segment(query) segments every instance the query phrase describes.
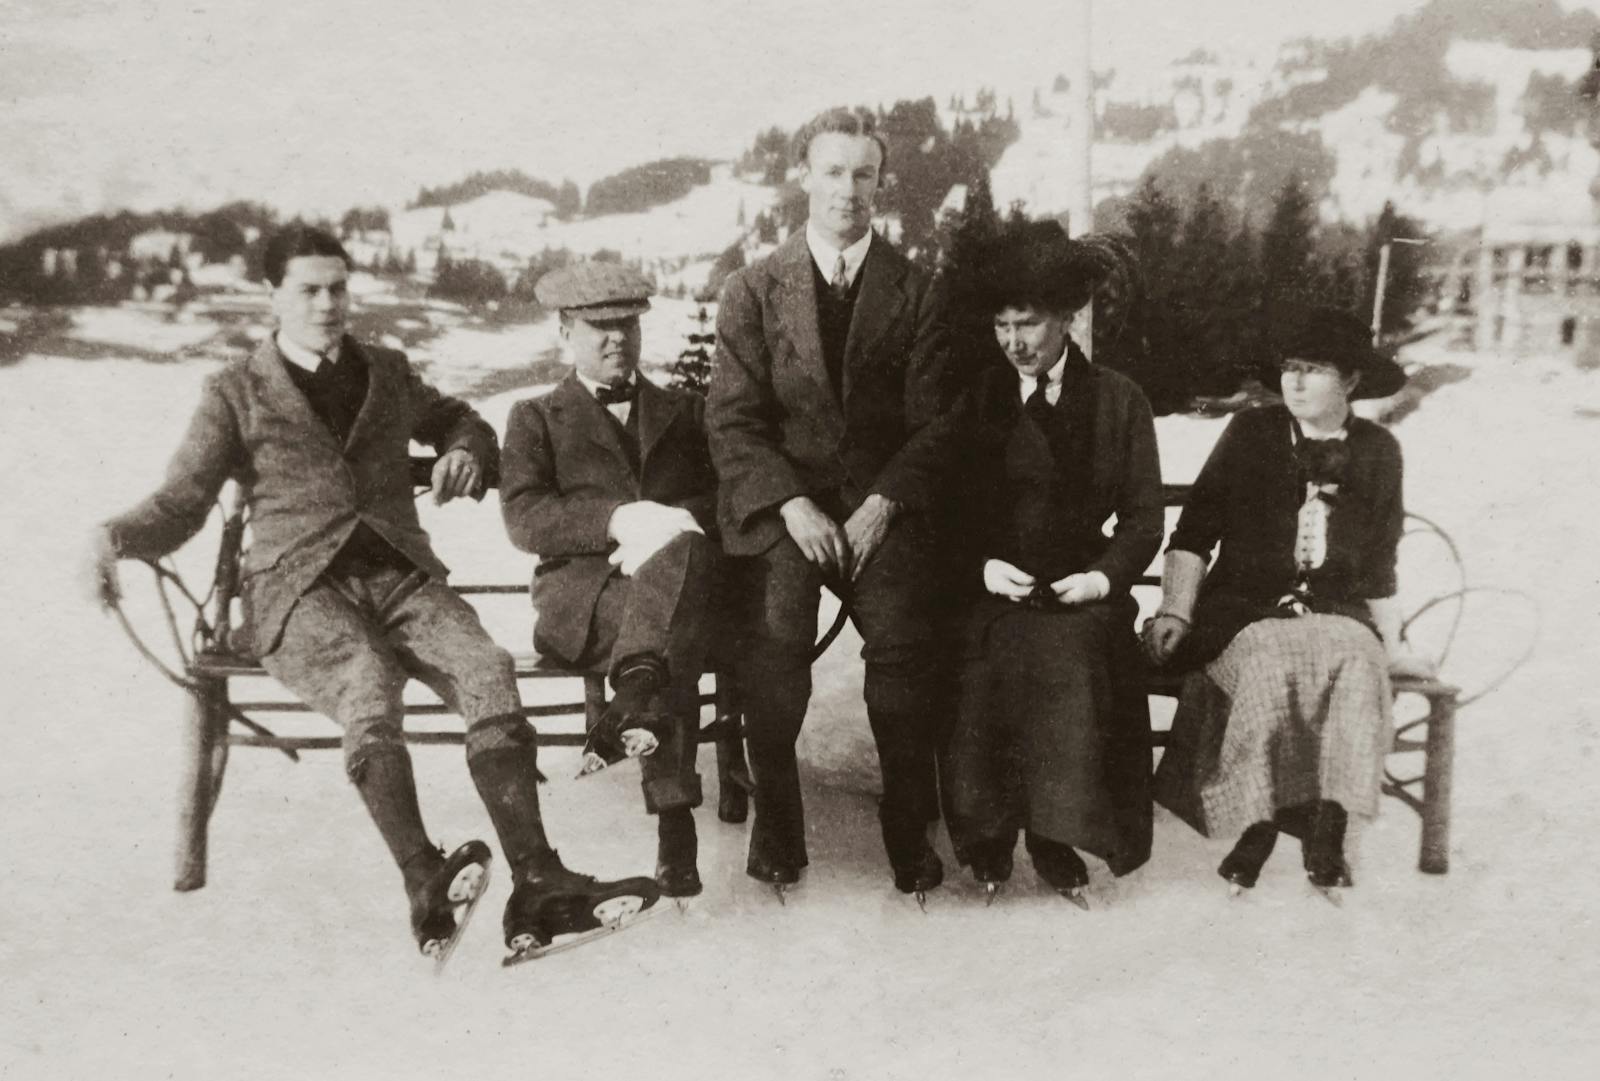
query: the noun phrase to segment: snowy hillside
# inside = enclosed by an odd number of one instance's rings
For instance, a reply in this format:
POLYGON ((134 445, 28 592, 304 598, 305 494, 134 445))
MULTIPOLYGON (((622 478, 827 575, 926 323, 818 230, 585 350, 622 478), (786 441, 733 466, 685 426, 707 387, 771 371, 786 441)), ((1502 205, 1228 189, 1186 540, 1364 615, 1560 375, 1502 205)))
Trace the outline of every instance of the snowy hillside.
MULTIPOLYGON (((1522 189, 1538 200, 1586 199, 1589 185, 1600 173, 1600 156, 1578 127, 1554 131, 1531 119, 1530 85, 1540 79, 1560 81, 1572 95, 1571 116, 1580 109, 1572 89, 1594 61, 1589 50, 1577 48, 1518 48, 1488 41, 1450 41, 1441 58, 1446 79, 1480 106, 1465 117, 1453 117, 1444 101, 1434 111, 1372 83, 1333 108, 1299 109, 1294 90, 1320 87, 1328 73, 1311 65, 1300 45, 1286 46, 1276 64, 1208 54, 1126 76, 1111 72, 1095 98, 1101 126, 1093 152, 1094 201, 1129 193, 1152 162, 1174 149, 1194 149, 1213 139, 1241 139, 1254 124, 1270 124, 1279 112, 1282 130, 1317 135, 1335 167, 1321 212, 1327 220, 1366 221, 1390 199, 1427 224, 1444 227, 1475 226, 1482 219, 1485 192, 1522 189), (1117 117, 1131 115, 1150 130, 1131 135, 1117 129, 1117 117), (1414 114, 1420 109, 1425 118, 1418 131, 1414 114)), ((1073 136, 1065 82, 1050 87, 1015 88, 1015 100, 1033 103, 1015 111, 1022 133, 993 171, 993 192, 998 207, 1021 198, 1033 212, 1054 214, 1071 206, 1073 136)))

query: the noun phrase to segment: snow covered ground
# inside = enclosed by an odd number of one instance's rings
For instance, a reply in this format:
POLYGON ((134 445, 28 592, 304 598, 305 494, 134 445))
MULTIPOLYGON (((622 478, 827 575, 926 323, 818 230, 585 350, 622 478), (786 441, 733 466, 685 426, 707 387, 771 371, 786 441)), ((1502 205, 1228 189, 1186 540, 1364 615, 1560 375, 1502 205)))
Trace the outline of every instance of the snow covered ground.
MULTIPOLYGON (((1408 500, 1460 540, 1473 582, 1522 587, 1543 607, 1542 639, 1534 658, 1497 693, 1464 711, 1458 752, 1451 874, 1439 879, 1416 872, 1417 820, 1391 800, 1355 848, 1356 887, 1340 911, 1307 893, 1292 844, 1278 854, 1251 897, 1230 903, 1212 869, 1225 850, 1158 811, 1153 862, 1122 881, 1095 870, 1095 911, 1085 914, 1034 887, 1023 857, 1012 890, 990 910, 962 874, 931 898, 927 916, 890 889, 876 839, 871 758, 854 643, 840 641, 819 666, 812 714, 804 735, 813 867, 785 909, 741 875, 746 830, 700 815, 706 892, 684 917, 671 910, 613 940, 508 972, 498 969, 502 875, 445 977, 436 982, 410 950, 398 880, 333 754, 311 755, 298 767, 271 753, 237 752, 211 830, 211 884, 192 895, 170 890, 181 695, 137 659, 115 626, 75 593, 73 573, 85 530, 153 485, 210 365, 30 357, 0 373, 0 595, 6 599, 0 768, 0 1078, 729 1078, 852 1079, 1039 1076, 1403 1078, 1589 1075, 1600 1053, 1594 854, 1597 695, 1587 678, 1600 606, 1600 575, 1592 555, 1600 378, 1560 362, 1439 354, 1418 358, 1460 370, 1395 427, 1406 448, 1408 500)), ((576 784, 573 751, 550 750, 545 804, 554 837, 570 864, 600 874, 648 872, 655 845, 630 766, 576 784)), ((427 511, 443 555, 467 580, 520 576, 527 561, 507 546, 492 502, 427 511)), ((490 834, 457 749, 419 748, 415 757, 426 817, 442 841, 490 834)), ((1473 689, 1514 653, 1529 620, 1516 600, 1476 603, 1445 675, 1473 689)), ((1191 476, 1219 423, 1174 417, 1160 427, 1169 480, 1191 476)), ((509 641, 526 632, 526 614, 512 609, 490 619, 509 641)), ((521 389, 479 403, 497 427, 521 389)), ((179 562, 200 569, 209 546, 198 543, 179 562)), ((151 630, 160 618, 143 598, 134 613, 151 630)))

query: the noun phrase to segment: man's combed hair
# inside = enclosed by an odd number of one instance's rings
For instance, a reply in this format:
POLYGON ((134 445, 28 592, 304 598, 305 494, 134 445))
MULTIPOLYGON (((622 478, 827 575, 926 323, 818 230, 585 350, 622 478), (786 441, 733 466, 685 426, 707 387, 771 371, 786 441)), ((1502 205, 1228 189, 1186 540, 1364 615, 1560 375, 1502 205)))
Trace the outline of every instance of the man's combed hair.
POLYGON ((797 131, 792 142, 792 149, 795 165, 807 165, 810 144, 819 134, 830 133, 869 137, 879 146, 881 157, 879 166, 881 174, 887 169, 888 145, 882 136, 878 134, 876 116, 869 110, 838 107, 828 110, 812 118, 797 131))
POLYGON ((289 260, 303 256, 327 256, 341 258, 348 269, 353 269, 353 260, 337 238, 326 230, 300 222, 294 222, 281 229, 270 238, 263 252, 263 271, 266 279, 273 288, 281 286, 289 260))

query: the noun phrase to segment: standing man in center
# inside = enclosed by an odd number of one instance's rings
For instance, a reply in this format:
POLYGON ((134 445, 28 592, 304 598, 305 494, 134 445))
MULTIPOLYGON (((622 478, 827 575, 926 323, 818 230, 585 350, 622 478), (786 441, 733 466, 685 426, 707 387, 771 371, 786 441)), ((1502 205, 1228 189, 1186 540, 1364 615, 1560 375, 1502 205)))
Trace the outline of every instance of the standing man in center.
POLYGON ((740 663, 756 808, 746 873, 780 891, 797 882, 807 855, 795 746, 811 693, 810 665, 820 587, 827 585, 847 603, 865 642, 865 701, 884 783, 879 818, 896 888, 919 895, 941 884, 943 869, 927 838, 928 827, 937 817, 934 633, 937 588, 934 535, 926 514, 948 457, 943 312, 930 280, 869 228, 873 198, 882 181, 888 149, 869 114, 835 108, 811 120, 796 135, 794 149, 809 212, 808 226, 759 262, 730 276, 720 302, 717 352, 707 407, 708 438, 720 485, 718 510, 725 550, 740 561, 743 619, 740 663))

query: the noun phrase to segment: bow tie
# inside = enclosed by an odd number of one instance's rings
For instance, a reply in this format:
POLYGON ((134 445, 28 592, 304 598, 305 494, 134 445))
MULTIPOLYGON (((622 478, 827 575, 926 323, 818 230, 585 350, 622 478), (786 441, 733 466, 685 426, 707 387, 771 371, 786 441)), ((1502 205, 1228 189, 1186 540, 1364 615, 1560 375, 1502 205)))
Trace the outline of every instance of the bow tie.
POLYGON ((607 406, 631 402, 637 397, 638 389, 637 381, 630 380, 624 383, 615 386, 602 384, 596 388, 595 395, 600 404, 607 406))

